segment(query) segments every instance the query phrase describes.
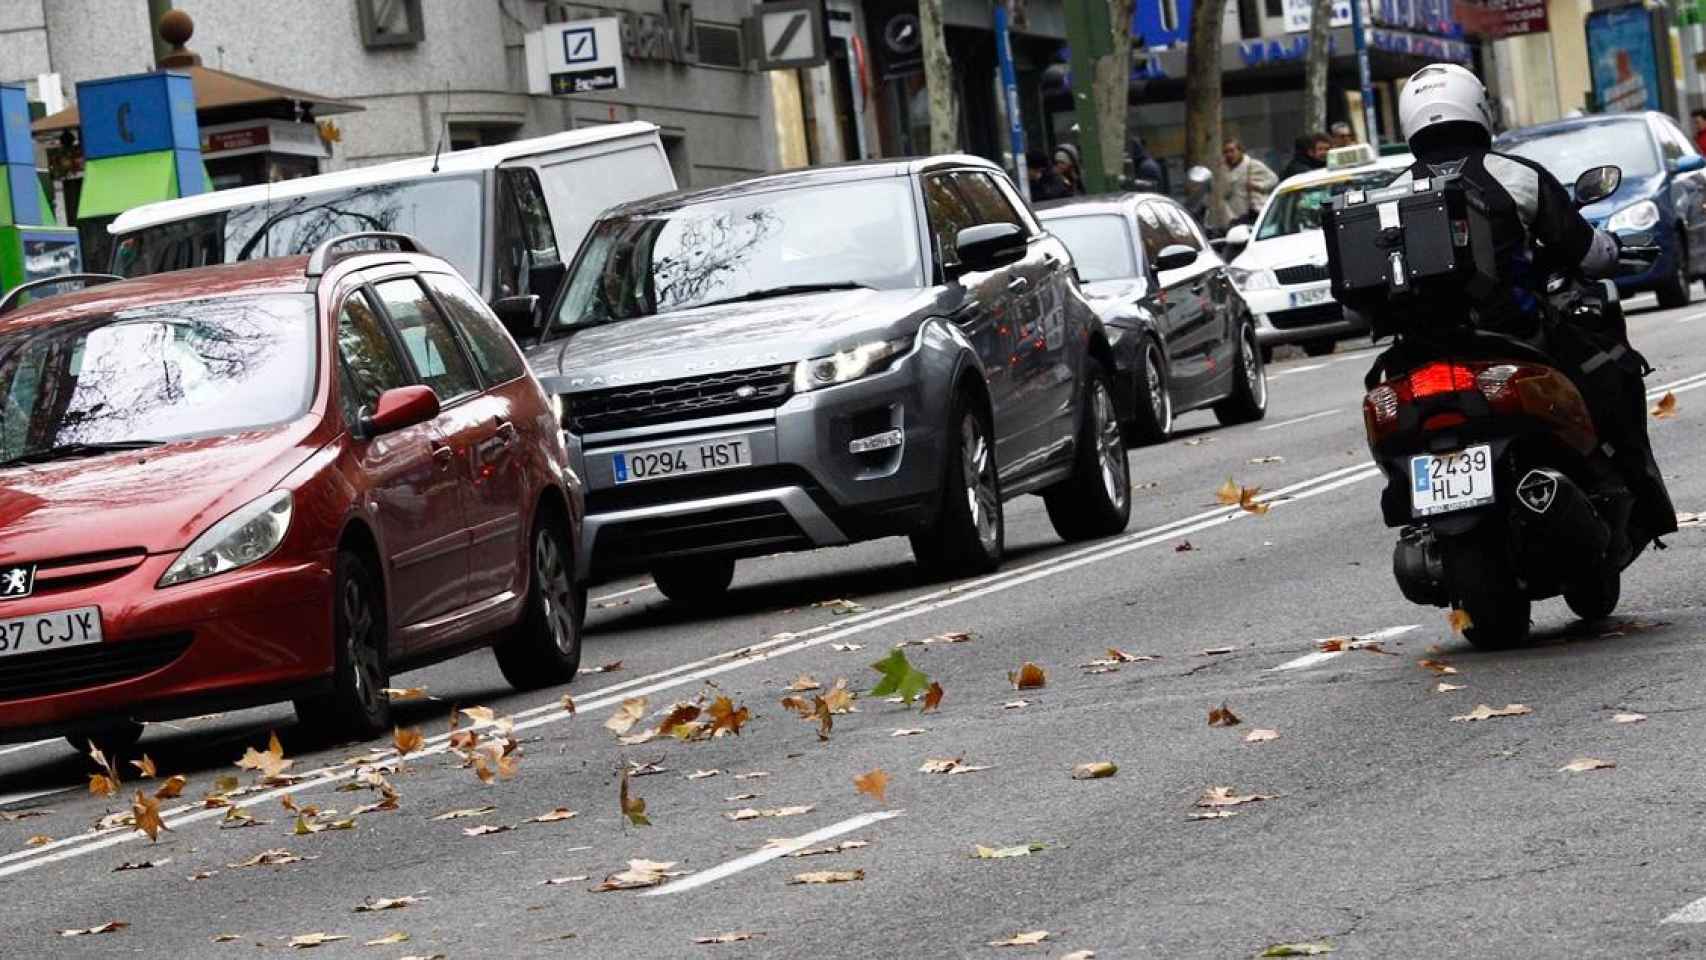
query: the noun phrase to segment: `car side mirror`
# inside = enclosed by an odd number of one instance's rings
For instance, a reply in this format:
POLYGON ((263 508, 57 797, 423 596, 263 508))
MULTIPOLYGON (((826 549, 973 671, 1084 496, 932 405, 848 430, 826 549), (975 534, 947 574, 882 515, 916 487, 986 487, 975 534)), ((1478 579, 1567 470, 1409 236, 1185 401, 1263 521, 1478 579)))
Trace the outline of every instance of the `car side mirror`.
POLYGON ((516 341, 521 342, 532 338, 535 332, 537 315, 540 299, 538 295, 514 295, 500 298, 492 303, 492 308, 502 324, 516 341))
POLYGON ((378 397, 372 412, 362 416, 360 425, 363 435, 369 438, 396 431, 425 422, 437 416, 440 411, 439 401, 432 389, 422 384, 388 389, 378 397))
POLYGON ((959 262, 957 268, 958 273, 992 270, 1016 262, 1025 255, 1027 240, 1023 229, 1013 223, 989 223, 966 228, 958 232, 955 245, 959 262))
POLYGON ((1670 162, 1669 166, 1673 173, 1688 173, 1706 169, 1706 158, 1699 155, 1685 155, 1670 162))
POLYGON ((1239 224, 1230 228, 1224 236, 1224 243, 1227 248, 1241 248, 1246 246, 1250 243, 1252 236, 1251 228, 1244 224, 1239 224))
POLYGON ((1165 247, 1158 253, 1153 262, 1156 270, 1162 272, 1180 269, 1189 266, 1198 259, 1198 250, 1182 244, 1174 244, 1165 247))
POLYGON ((1587 169, 1579 176, 1573 186, 1573 196, 1577 207, 1585 207, 1610 197, 1616 192, 1621 183, 1621 169, 1614 165, 1605 165, 1587 169))

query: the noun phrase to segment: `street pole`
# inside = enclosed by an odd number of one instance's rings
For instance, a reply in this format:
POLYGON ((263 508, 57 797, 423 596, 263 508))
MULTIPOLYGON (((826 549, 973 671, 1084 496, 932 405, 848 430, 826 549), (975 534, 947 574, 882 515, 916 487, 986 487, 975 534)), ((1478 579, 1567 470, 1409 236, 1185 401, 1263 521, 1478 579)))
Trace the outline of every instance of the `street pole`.
POLYGON ((1021 193, 1028 203, 1031 199, 1027 167, 1025 139, 1010 41, 1008 0, 1002 0, 994 6, 994 24, 1002 88, 1006 108, 1016 181, 1021 193))
POLYGON ((1376 107, 1371 79, 1367 46, 1367 33, 1364 10, 1364 0, 1352 0, 1352 26, 1366 130, 1368 141, 1378 153, 1380 143, 1376 120, 1376 107))
POLYGON ((1094 95, 1095 59, 1111 50, 1111 37, 1106 0, 1064 0, 1067 38, 1070 50, 1071 89, 1078 132, 1079 172, 1088 195, 1107 192, 1109 186, 1103 162, 1098 116, 1094 95))

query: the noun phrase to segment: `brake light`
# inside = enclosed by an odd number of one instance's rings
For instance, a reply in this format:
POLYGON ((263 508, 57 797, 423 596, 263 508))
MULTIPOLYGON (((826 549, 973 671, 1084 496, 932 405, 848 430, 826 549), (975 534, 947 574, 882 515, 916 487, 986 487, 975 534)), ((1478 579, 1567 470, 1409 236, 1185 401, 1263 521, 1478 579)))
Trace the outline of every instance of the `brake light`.
MULTIPOLYGON (((1397 429, 1401 413, 1410 404, 1426 398, 1468 391, 1480 392, 1495 413, 1507 416, 1528 416, 1546 422, 1567 445, 1585 454, 1598 443, 1590 414, 1575 385, 1559 371, 1540 365, 1501 362, 1439 363, 1426 364, 1407 375, 1376 386, 1364 398, 1365 427, 1370 444, 1378 444, 1397 429)), ((1470 419, 1460 411, 1439 411, 1428 417, 1420 428, 1425 432, 1462 426, 1470 419)))
POLYGON ((1410 374, 1408 378, 1411 395, 1416 399, 1473 389, 1476 385, 1474 370, 1470 366, 1448 363, 1435 363, 1422 367, 1410 374))

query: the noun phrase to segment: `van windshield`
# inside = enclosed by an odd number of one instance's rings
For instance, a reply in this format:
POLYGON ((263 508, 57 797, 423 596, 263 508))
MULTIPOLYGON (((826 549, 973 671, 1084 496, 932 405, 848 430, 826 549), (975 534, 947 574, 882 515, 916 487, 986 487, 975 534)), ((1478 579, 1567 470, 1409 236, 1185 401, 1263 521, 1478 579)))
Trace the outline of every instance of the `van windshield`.
POLYGON ((481 275, 482 183, 476 175, 393 182, 278 199, 156 225, 129 232, 116 239, 111 271, 127 278, 245 260, 310 253, 319 243, 342 234, 366 231, 397 231, 413 235, 432 253, 450 262, 476 286, 481 275))

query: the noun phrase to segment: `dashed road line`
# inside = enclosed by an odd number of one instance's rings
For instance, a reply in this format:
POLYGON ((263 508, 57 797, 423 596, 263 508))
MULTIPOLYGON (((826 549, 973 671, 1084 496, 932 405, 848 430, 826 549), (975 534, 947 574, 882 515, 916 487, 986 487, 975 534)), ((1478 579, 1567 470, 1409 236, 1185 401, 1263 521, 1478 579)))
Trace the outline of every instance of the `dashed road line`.
POLYGON ((809 833, 759 850, 649 891, 639 896, 661 896, 682 893, 701 887, 821 842, 903 814, 902 810, 866 813, 809 833))
POLYGON ((1662 920, 1660 924, 1686 923, 1695 924, 1706 923, 1706 897, 1702 897, 1673 912, 1662 920))
MULTIPOLYGON (((1336 658, 1349 650, 1317 650, 1271 668, 1268 672, 1293 670, 1310 668, 1336 658)), ((1420 625, 1411 624, 1386 628, 1370 633, 1360 633, 1349 635, 1356 641, 1381 641, 1397 637, 1418 629, 1420 625)), ((1328 638, 1311 642, 1317 644, 1328 638)))
POLYGON ((1269 431, 1314 420, 1341 412, 1341 407, 1314 413, 1267 425, 1257 428, 1258 432, 1269 431))
POLYGON ((651 590, 655 586, 651 581, 638 586, 595 597, 590 597, 588 602, 594 604, 601 603, 651 590))

